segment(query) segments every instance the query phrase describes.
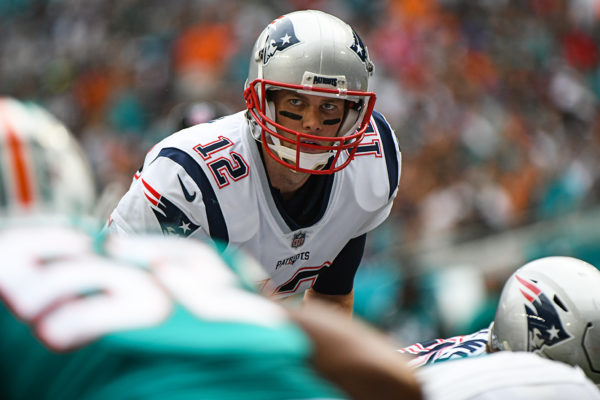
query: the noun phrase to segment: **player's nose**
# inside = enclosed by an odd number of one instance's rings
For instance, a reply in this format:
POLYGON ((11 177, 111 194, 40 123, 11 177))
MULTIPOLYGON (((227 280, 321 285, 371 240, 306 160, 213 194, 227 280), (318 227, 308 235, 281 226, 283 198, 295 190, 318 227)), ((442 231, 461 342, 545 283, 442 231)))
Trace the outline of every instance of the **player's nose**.
POLYGON ((322 127, 321 124, 321 116, 318 107, 310 106, 304 110, 302 121, 302 126, 305 131, 309 133, 319 133, 322 127))

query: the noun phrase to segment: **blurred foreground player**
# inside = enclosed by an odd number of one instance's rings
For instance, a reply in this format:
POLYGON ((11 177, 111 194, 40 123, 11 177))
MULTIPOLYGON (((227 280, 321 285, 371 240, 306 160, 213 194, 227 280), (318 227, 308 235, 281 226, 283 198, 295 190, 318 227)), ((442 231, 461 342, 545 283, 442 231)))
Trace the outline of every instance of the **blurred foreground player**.
POLYGON ((30 215, 34 213, 61 213, 66 212, 83 214, 91 212, 95 199, 94 181, 88 164, 82 151, 74 138, 63 124, 36 103, 19 101, 12 98, 0 96, 0 215, 9 214, 13 216, 21 214, 30 215))
MULTIPOLYGON (((207 244, 160 236, 126 237, 97 234, 77 224, 46 218, 47 213, 71 214, 68 209, 54 206, 80 201, 78 190, 61 193, 64 197, 60 203, 54 202, 58 195, 50 185, 45 196, 32 196, 35 191, 22 191, 18 202, 2 202, 4 213, 0 223, 0 398, 5 399, 52 399, 187 398, 220 399, 397 398, 420 399, 420 390, 412 373, 384 339, 372 330, 324 309, 313 307, 310 314, 292 313, 254 292, 248 283, 261 279, 248 274, 262 272, 253 261, 236 251, 224 257, 207 244)), ((64 135, 51 146, 45 146, 43 131, 26 136, 21 130, 33 131, 47 127, 49 115, 38 108, 9 99, 1 99, 0 118, 3 127, 2 152, 15 161, 7 167, 0 163, 0 176, 5 177, 16 171, 16 177, 1 181, 0 193, 10 193, 7 188, 20 178, 30 154, 37 155, 36 161, 72 157, 78 161, 70 164, 74 171, 86 171, 86 163, 73 139, 64 135)), ((41 175, 29 174, 28 188, 45 188, 45 182, 37 181, 52 165, 39 166, 41 175)))
POLYGON ((0 292, 4 301, 0 309, 0 398, 50 399, 183 398, 221 399, 396 398, 419 399, 419 387, 404 361, 382 337, 328 309, 297 310, 290 314, 282 307, 245 288, 235 271, 252 269, 241 259, 224 259, 210 246, 178 238, 152 237, 115 237, 96 238, 71 227, 21 226, 0 230, 0 253, 4 255, 0 268, 0 292))

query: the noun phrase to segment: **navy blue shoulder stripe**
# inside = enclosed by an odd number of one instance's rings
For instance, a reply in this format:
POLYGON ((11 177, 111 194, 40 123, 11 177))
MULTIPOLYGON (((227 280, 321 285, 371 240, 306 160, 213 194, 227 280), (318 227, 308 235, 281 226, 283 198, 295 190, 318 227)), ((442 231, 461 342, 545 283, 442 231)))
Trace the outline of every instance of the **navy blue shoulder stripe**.
POLYGON ((384 151, 387 168, 390 192, 389 191, 388 200, 392 195, 399 183, 399 160, 396 154, 397 150, 397 146, 392 137, 394 134, 390 126, 381 114, 375 111, 372 114, 375 121, 381 138, 384 151))
POLYGON ((161 157, 165 157, 170 159, 183 167, 187 174, 191 177, 201 190, 206 212, 209 228, 211 238, 220 240, 226 244, 229 240, 227 228, 223 214, 215 193, 206 175, 202 169, 190 155, 179 149, 170 147, 161 150, 155 159, 161 157))

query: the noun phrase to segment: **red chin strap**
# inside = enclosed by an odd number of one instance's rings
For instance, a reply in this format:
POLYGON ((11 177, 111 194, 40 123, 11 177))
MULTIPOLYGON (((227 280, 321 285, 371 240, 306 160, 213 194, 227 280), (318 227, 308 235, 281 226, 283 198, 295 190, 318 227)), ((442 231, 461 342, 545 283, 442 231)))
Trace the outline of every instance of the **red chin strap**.
POLYGON ((244 96, 249 114, 252 118, 261 128, 261 140, 267 153, 280 164, 292 170, 299 172, 320 175, 335 173, 346 167, 353 159, 358 147, 364 136, 375 104, 376 96, 374 92, 346 91, 336 89, 316 88, 271 81, 260 79, 256 79, 248 85, 244 92, 244 96), (312 92, 316 95, 334 95, 359 97, 365 99, 363 107, 367 107, 362 118, 355 132, 349 135, 338 137, 323 137, 304 133, 292 130, 276 122, 266 115, 266 86, 270 86, 293 90, 301 90, 307 92, 312 92), (300 166, 301 148, 318 150, 322 152, 331 152, 332 154, 328 163, 322 169, 308 169, 300 166), (296 159, 287 161, 283 159, 270 148, 267 134, 277 138, 281 141, 295 145, 296 159), (343 151, 347 151, 347 157, 337 166, 343 151), (279 130, 291 134, 295 139, 289 138, 276 131, 279 130), (260 97, 255 87, 260 84, 260 97), (309 141, 314 143, 303 143, 303 141, 309 141))

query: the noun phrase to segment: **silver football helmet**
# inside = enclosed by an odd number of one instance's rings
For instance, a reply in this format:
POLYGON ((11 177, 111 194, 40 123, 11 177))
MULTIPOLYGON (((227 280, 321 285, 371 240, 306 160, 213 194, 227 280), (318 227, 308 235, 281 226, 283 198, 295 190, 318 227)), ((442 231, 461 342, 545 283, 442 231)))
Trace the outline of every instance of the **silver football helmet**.
POLYGON ((515 271, 504 286, 491 330, 490 344, 493 351, 501 350, 534 352, 547 358, 579 366, 595 384, 600 384, 600 271, 593 266, 577 258, 556 256, 538 259, 527 264, 515 271))
POLYGON ((319 174, 328 174, 338 171, 347 166, 352 159, 367 128, 375 101, 375 94, 368 91, 368 83, 374 69, 367 50, 359 37, 349 25, 334 16, 316 10, 305 10, 286 14, 270 23, 259 36, 252 51, 248 78, 246 82, 244 94, 248 110, 247 115, 253 137, 266 144, 266 152, 282 165, 299 172, 319 174), (267 93, 273 90, 292 90, 303 94, 323 96, 345 100, 345 113, 336 138, 325 138, 293 130, 275 122, 275 108, 267 93), (294 138, 287 137, 281 133, 286 132, 294 138), (312 151, 301 151, 302 146, 312 151))
POLYGON ((7 214, 13 216, 36 213, 69 214, 90 214, 95 198, 94 180, 89 166, 76 140, 62 123, 41 107, 32 103, 24 102, 8 97, 0 97, 0 215, 7 214))

